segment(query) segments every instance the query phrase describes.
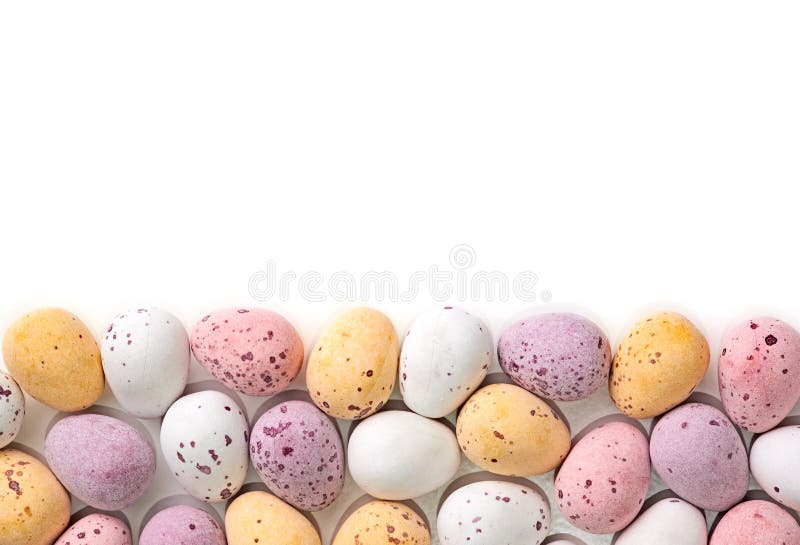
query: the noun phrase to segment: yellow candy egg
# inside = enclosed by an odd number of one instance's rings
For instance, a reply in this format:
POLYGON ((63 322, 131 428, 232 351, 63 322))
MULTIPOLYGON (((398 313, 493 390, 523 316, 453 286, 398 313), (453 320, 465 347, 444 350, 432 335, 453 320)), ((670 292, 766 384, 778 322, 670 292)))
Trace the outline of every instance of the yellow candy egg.
POLYGON ((357 509, 343 522, 334 539, 332 545, 430 545, 431 537, 427 524, 414 510, 401 503, 385 501, 372 501, 357 509))
POLYGON ((373 309, 361 307, 349 310, 337 318, 323 333, 312 351, 308 362, 306 380, 310 394, 315 404, 326 413, 337 418, 352 420, 365 417, 379 410, 389 398, 395 384, 398 366, 399 345, 396 333, 390 320, 383 314, 373 309))
POLYGON ((493 384, 482 388, 470 397, 461 410, 457 419, 457 439, 464 454, 476 465, 488 471, 503 475, 526 476, 545 473, 557 467, 567 456, 571 445, 570 432, 565 422, 542 400, 519 386, 508 384, 493 384))
POLYGON ((687 399, 705 375, 709 362, 709 348, 706 340, 699 330, 684 316, 671 312, 663 312, 654 314, 635 324, 621 342, 612 363, 610 378, 610 396, 621 412, 633 418, 643 419, 660 415, 687 399))
POLYGON ((72 314, 62 309, 47 308, 33 311, 16 320, 6 332, 3 341, 3 356, 9 372, 24 390, 39 401, 60 411, 73 412, 88 408, 100 397, 104 388, 104 377, 99 349, 91 333, 84 323, 72 314))
POLYGON ((70 514, 70 500, 68 494, 49 469, 35 458, 17 450, 9 449, 0 451, 0 518, 0 545, 50 545, 63 531, 68 525, 70 514))
POLYGON ((261 491, 253 491, 240 495, 229 505, 225 517, 226 536, 229 545, 251 545, 259 543, 265 545, 321 545, 321 540, 315 527, 304 515, 272 494, 261 491))

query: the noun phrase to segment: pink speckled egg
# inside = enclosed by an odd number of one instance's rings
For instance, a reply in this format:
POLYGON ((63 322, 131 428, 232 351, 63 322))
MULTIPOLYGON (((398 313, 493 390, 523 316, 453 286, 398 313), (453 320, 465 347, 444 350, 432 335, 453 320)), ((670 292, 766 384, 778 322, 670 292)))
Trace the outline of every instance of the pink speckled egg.
POLYGON ((731 329, 723 339, 718 366, 718 375, 721 398, 727 412, 735 424, 750 431, 758 433, 771 429, 787 416, 800 397, 800 333, 787 324, 775 318, 759 317, 744 322, 731 329))
POLYGON ((650 452, 653 467, 667 486, 684 499, 700 508, 715 511, 724 511, 739 502, 747 492, 749 480, 748 458, 744 444, 734 426, 722 412, 711 406, 698 403, 689 403, 672 410, 660 419, 651 433, 650 452))
POLYGON ((304 355, 303 343, 297 331, 286 319, 277 313, 262 309, 247 309, 241 308, 213 312, 202 318, 195 326, 191 335, 191 346, 196 359, 220 381, 237 392, 255 396, 268 396, 286 389, 298 374, 302 366, 304 355))
POLYGON ((91 514, 79 520, 63 533, 54 545, 132 545, 131 533, 126 523, 114 517, 104 514, 91 514))
POLYGON ((611 422, 596 427, 587 434, 574 446, 561 467, 555 479, 555 492, 558 505, 565 519, 578 528, 591 533, 599 534, 612 533, 623 529, 635 518, 641 507, 647 492, 650 480, 650 463, 647 439, 637 427, 624 422, 611 422))
POLYGON ((45 456, 53 472, 69 492, 92 507, 108 511, 121 510, 133 504, 145 493, 153 478, 156 467, 155 453, 150 444, 140 432, 121 420, 107 416, 95 414, 83 414, 65 418, 56 423, 48 433, 45 440, 45 456))
POLYGON ((140 534, 139 545, 226 545, 226 540, 223 530, 214 518, 205 511, 190 506, 178 505, 159 511, 147 524, 140 534))
POLYGON ((512 325, 503 332, 498 343, 498 355, 501 366, 514 382, 533 393, 547 398, 562 401, 571 401, 585 398, 607 384, 611 359, 610 345, 606 336, 600 328, 591 321, 579 315, 567 313, 547 313, 533 316, 512 325))
POLYGON ((716 527, 708 545, 800 545, 800 527, 792 515, 775 504, 767 501, 757 500, 742 502, 725 514, 716 527))
POLYGON ((264 413, 257 421, 251 433, 250 450, 252 463, 261 478, 277 496, 299 509, 310 511, 318 511, 330 505, 342 491, 345 477, 344 448, 338 430, 328 416, 311 403, 299 400, 292 400, 281 403, 264 413))

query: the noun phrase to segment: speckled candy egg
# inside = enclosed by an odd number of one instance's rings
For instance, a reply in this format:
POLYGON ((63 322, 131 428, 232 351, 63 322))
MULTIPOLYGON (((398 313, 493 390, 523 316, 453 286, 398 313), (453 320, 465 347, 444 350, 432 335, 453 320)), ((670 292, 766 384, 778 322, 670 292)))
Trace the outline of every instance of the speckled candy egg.
POLYGON ((607 383, 611 358, 610 346, 607 338, 601 329, 591 321, 581 316, 568 313, 548 313, 533 316, 512 325, 503 332, 498 343, 498 356, 502 368, 516 383, 531 392, 546 398, 562 401, 570 401, 586 398, 607 383))
POLYGON ((371 501, 355 510, 342 524, 334 538, 332 545, 384 545, 388 543, 392 545, 430 545, 431 541, 430 533, 426 523, 415 511, 402 503, 383 501, 371 501))
POLYGON ((750 469, 754 478, 765 492, 777 501, 795 510, 800 510, 800 426, 793 425, 774 429, 756 438, 751 447, 750 454, 750 469))
POLYGON ((91 514, 80 519, 61 535, 54 545, 132 545, 131 533, 126 523, 114 517, 104 514, 91 514))
POLYGON ((241 495, 232 502, 226 511, 225 522, 228 545, 251 545, 259 543, 271 545, 320 545, 321 541, 316 528, 304 515, 273 495, 260 491, 253 491, 241 495))
POLYGON ((127 423, 112 417, 94 414, 83 414, 65 418, 56 423, 47 434, 45 441, 45 453, 48 463, 57 477, 72 494, 92 507, 110 511, 123 509, 133 504, 144 494, 153 479, 156 468, 155 454, 148 440, 127 423))
POLYGON ((286 389, 298 374, 302 366, 304 355, 303 342, 294 327, 282 315, 263 309, 247 309, 241 308, 217 311, 203 317, 194 327, 191 337, 192 350, 198 361, 229 388, 244 394, 256 396, 268 396, 286 389))
POLYGON ((362 307, 352 309, 339 316, 323 333, 313 349, 308 362, 306 379, 309 392, 315 404, 326 413, 337 418, 352 420, 365 417, 379 410, 389 398, 396 380, 398 365, 399 345, 393 325, 387 317, 374 309, 362 307))
POLYGON ((348 447, 348 465, 351 475, 360 488, 376 498, 392 500, 412 499, 432 491, 447 483, 457 471, 461 459, 459 447, 454 434, 446 425, 411 412, 394 410, 380 412, 359 423, 350 436, 348 447))
POLYGON ((631 417, 639 419, 649 418, 663 413, 687 399, 703 378, 709 364, 709 349, 705 338, 689 320, 677 313, 664 312, 654 314, 634 325, 622 341, 613 360, 610 377, 610 396, 620 411, 631 417))
POLYGON ((48 468, 35 458, 16 450, 9 449, 0 451, 0 545, 51 545, 67 526, 70 518, 70 502, 69 495, 48 468))
POLYGON ((444 307, 427 312, 416 318, 406 336, 401 351, 399 367, 399 385, 405 403, 414 412, 430 418, 440 418, 456 410, 479 385, 485 377, 491 361, 492 339, 488 328, 481 320, 465 311, 451 307, 444 307))
POLYGON ((674 409, 659 419, 651 433, 650 452, 653 467, 666 485, 682 498, 703 509, 718 511, 725 511, 741 500, 747 491, 749 481, 748 462, 745 446, 734 426, 722 412, 711 406, 698 403, 689 403, 674 409))
POLYGON ((480 389, 464 404, 457 418, 457 439, 462 451, 475 464, 483 469, 499 474, 522 476, 542 474, 555 468, 563 461, 570 449, 570 433, 565 423, 545 402, 518 386, 507 384, 493 384, 480 389))
POLYGON ((24 390, 40 402, 60 411, 73 412, 88 408, 101 396, 105 384, 99 349, 89 329, 76 316, 62 309, 46 308, 28 313, 14 322, 6 332, 3 341, 3 357, 9 372, 24 390))
POLYGON ((337 428, 330 418, 311 403, 299 400, 291 400, 276 405, 262 415, 253 427, 250 440, 250 450, 252 463, 260 477, 278 497, 298 508, 309 511, 318 511, 330 505, 342 491, 345 475, 345 464, 343 444, 337 428))
POLYGON ((675 498, 666 498, 654 504, 636 518, 634 522, 621 532, 614 545, 707 545, 707 526, 704 514, 688 502, 675 498))
POLYGON ((190 506, 178 505, 161 510, 150 519, 142 531, 139 540, 139 545, 226 545, 226 540, 223 530, 214 518, 205 511, 190 506))
POLYGON ((21 428, 25 412, 25 398, 20 388, 11 376, 1 371, 0 372, 0 448, 7 446, 15 439, 21 428))
POLYGON ((550 525, 550 509, 547 500, 538 492, 532 488, 518 484, 501 481, 483 481, 469 484, 454 491, 442 504, 437 517, 437 525, 439 541, 443 545, 494 545, 501 544, 524 545, 539 545, 548 534, 550 525))
POLYGON ((637 427, 623 422, 611 422, 599 426, 588 432, 573 448, 561 467, 555 479, 555 491, 558 504, 564 518, 578 528, 591 533, 600 534, 616 532, 627 526, 636 516, 642 506, 650 481, 650 464, 647 439, 637 427))
POLYGON ((794 517, 780 507, 768 501, 754 500, 741 503, 726 513, 715 528, 709 543, 711 545, 800 545, 800 527, 794 517))
POLYGON ((154 418, 162 416, 168 408, 181 394, 186 386, 190 360, 189 341, 184 327, 176 317, 165 311, 155 308, 140 308, 121 314, 114 319, 107 329, 101 344, 101 352, 106 379, 116 398, 125 410, 139 418, 154 418))
POLYGON ((245 478, 248 464, 248 425, 245 417, 237 404, 228 396, 218 391, 202 391, 179 398, 168 410, 162 422, 160 442, 167 464, 177 480, 190 495, 208 502, 226 501, 241 488, 245 478))
POLYGON ((791 410, 800 396, 800 333, 787 324, 774 318, 762 317, 743 322, 729 331, 723 339, 718 366, 718 375, 721 397, 727 413, 738 426, 757 433, 766 431, 777 425, 791 410))

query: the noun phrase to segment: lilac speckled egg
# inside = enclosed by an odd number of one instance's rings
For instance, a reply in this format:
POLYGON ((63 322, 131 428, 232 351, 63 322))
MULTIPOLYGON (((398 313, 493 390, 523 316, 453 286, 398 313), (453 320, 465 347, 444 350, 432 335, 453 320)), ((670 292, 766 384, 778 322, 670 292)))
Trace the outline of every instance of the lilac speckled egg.
POLYGON ((255 396, 268 396, 286 389, 298 374, 303 364, 304 352, 303 342, 294 327, 282 315, 263 309, 247 309, 241 308, 217 311, 203 317, 195 326, 191 335, 191 346, 196 359, 220 381, 237 392, 255 396))
POLYGON ((318 511, 330 505, 342 491, 345 477, 344 451, 342 440, 336 427, 328 416, 311 403, 298 400, 291 400, 279 404, 267 411, 259 418, 252 431, 250 441, 251 460, 258 474, 276 495, 297 508, 309 511, 318 511))
POLYGON ((226 545, 226 539, 223 531, 218 522, 207 512, 190 506, 178 505, 159 511, 147 524, 140 534, 139 545, 226 545))
POLYGON ((747 492, 749 480, 748 458, 744 444, 734 426, 722 412, 711 406, 698 403, 689 403, 676 408, 659 419, 651 434, 650 453, 653 467, 666 485, 682 498, 700 508, 715 511, 724 511, 739 502, 747 492))
POLYGON ((62 534, 54 545, 132 545, 131 533, 126 523, 114 517, 104 514, 91 514, 80 519, 62 534))
POLYGON ((635 518, 641 507, 647 492, 650 480, 650 464, 647 439, 637 427, 624 422, 611 422, 599 426, 590 431, 574 446, 559 470, 555 480, 555 492, 558 505, 564 518, 576 527, 594 534, 612 533, 623 529, 635 518))
POLYGON ((538 395, 560 401, 570 401, 586 398, 607 383, 611 359, 610 345, 606 336, 600 328, 591 321, 579 315, 567 313, 547 313, 533 316, 512 325, 503 332, 498 343, 498 356, 502 368, 517 384, 538 395))
POLYGON ((767 501, 757 500, 742 502, 726 513, 715 528, 708 545, 800 545, 800 527, 793 516, 777 505, 767 501))
POLYGON ((750 431, 758 433, 771 429, 787 416, 800 397, 800 333, 787 324, 775 318, 759 317, 744 322, 731 329, 723 339, 718 366, 720 394, 727 413, 735 424, 750 431))
POLYGON ((241 409, 228 395, 217 391, 209 390, 194 393, 180 398, 168 410, 162 422, 160 434, 160 444, 167 464, 175 478, 187 492, 196 498, 209 502, 225 501, 238 491, 244 482, 248 466, 248 451, 249 431, 246 419, 241 409))
POLYGON ((45 441, 45 456, 53 472, 69 492, 92 507, 108 511, 121 510, 133 504, 144 494, 152 481, 156 467, 155 453, 149 442, 140 432, 121 420, 107 416, 95 414, 83 414, 64 418, 56 423, 47 434, 45 441))

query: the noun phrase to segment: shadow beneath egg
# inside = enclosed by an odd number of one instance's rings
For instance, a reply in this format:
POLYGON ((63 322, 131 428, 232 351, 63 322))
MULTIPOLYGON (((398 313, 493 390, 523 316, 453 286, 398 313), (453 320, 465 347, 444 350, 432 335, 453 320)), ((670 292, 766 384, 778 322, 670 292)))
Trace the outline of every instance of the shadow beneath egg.
POLYGON ((527 478, 521 477, 499 475, 488 471, 478 471, 460 476, 454 480, 446 487, 441 496, 437 505, 436 513, 439 513, 443 504, 452 493, 463 487, 477 482, 496 481, 500 481, 514 484, 529 488, 537 492, 552 511, 549 499, 544 490, 535 483, 527 478))
POLYGON ((2 449, 4 451, 12 450, 16 450, 25 454, 37 460, 45 466, 49 468, 46 458, 44 454, 25 444, 14 441, 12 442, 2 449))
POLYGON ((166 509, 177 506, 189 506, 204 511, 210 516, 219 524, 220 528, 224 528, 223 520, 219 513, 210 505, 189 495, 173 495, 161 499, 154 503, 145 513, 140 523, 139 536, 152 518, 160 512, 166 509))

